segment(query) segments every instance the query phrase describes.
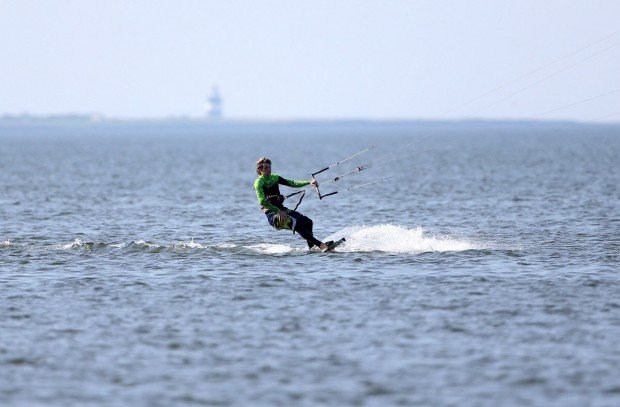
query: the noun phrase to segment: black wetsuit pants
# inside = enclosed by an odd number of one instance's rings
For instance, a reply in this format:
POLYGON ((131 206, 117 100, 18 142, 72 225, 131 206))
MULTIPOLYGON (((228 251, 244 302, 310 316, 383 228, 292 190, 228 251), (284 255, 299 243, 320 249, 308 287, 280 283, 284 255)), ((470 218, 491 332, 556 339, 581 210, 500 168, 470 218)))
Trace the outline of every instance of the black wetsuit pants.
MULTIPOLYGON (((295 211, 289 210, 287 214, 290 217, 296 219, 295 226, 293 232, 297 232, 302 238, 306 240, 309 248, 315 246, 319 247, 322 242, 317 239, 313 236, 313 222, 311 219, 300 213, 295 211)), ((267 218, 270 225, 276 228, 274 221, 276 214, 272 212, 265 213, 267 218)))

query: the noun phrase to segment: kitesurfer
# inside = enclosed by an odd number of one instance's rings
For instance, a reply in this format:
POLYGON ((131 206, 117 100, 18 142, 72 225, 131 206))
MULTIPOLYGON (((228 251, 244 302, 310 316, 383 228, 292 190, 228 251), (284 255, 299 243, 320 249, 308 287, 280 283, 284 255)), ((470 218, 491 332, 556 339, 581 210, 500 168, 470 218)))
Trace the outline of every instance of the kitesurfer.
POLYGON ((309 185, 318 186, 316 179, 306 180, 292 180, 286 179, 276 174, 271 174, 271 159, 262 156, 256 163, 256 172, 259 176, 255 181, 254 186, 260 207, 265 214, 270 225, 277 229, 288 229, 298 233, 302 238, 306 240, 309 248, 316 246, 323 251, 327 251, 333 242, 322 242, 313 236, 313 221, 309 218, 300 213, 283 206, 284 198, 279 189, 279 185, 284 185, 289 187, 298 188, 309 185))

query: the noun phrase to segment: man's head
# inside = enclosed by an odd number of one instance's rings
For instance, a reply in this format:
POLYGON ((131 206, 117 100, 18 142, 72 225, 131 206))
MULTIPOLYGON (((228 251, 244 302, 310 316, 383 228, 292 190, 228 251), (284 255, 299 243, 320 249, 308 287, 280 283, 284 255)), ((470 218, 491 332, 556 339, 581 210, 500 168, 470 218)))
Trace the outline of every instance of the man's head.
POLYGON ((256 171, 258 175, 270 175, 271 173, 271 161, 269 158, 265 157, 261 157, 256 163, 256 171))

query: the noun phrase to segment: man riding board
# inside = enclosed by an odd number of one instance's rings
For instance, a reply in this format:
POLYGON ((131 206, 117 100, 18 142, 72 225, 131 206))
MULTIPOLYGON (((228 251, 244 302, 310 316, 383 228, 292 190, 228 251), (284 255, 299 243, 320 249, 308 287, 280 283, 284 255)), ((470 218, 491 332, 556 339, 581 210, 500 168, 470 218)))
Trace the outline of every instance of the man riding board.
POLYGON ((279 189, 279 185, 284 185, 289 187, 298 188, 309 185, 318 186, 318 182, 314 179, 307 181, 289 180, 271 172, 271 160, 265 157, 261 157, 256 164, 256 171, 259 176, 254 182, 254 186, 258 200, 261 209, 265 214, 270 225, 277 229, 291 229, 293 233, 297 232, 302 238, 306 240, 309 248, 316 246, 323 251, 330 250, 330 245, 334 242, 330 241, 324 243, 317 239, 313 235, 313 221, 307 217, 300 213, 283 206, 284 198, 279 189))

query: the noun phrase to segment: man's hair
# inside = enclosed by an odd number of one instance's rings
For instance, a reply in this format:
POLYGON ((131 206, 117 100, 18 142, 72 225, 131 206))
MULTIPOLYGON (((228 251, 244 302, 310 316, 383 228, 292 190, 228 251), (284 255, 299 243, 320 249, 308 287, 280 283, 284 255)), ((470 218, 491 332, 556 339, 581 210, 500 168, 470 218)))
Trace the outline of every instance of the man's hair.
POLYGON ((256 172, 259 176, 261 174, 260 169, 264 163, 271 164, 271 160, 269 158, 265 157, 262 157, 258 159, 256 163, 256 172))

